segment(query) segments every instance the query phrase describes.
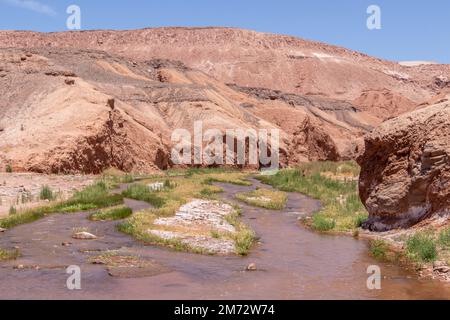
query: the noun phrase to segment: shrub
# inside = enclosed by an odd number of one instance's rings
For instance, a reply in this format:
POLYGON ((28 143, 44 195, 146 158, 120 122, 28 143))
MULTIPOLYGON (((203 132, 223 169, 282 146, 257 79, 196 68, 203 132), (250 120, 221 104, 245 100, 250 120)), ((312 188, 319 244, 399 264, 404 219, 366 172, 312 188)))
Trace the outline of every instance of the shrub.
POLYGON ((431 262, 436 260, 437 256, 437 252, 436 245, 434 239, 430 235, 423 233, 417 233, 409 238, 406 243, 407 247, 407 252, 410 258, 416 261, 425 262, 431 262))
POLYGON ((164 182, 164 186, 163 184, 164 189, 168 190, 172 190, 172 189, 176 188, 176 183, 172 182, 168 179, 167 178, 164 182))
POLYGON ((12 173, 13 171, 12 166, 9 164, 7 164, 5 169, 7 173, 12 173))
POLYGON ((55 199, 55 196, 52 190, 49 186, 45 185, 41 188, 39 199, 40 197, 40 200, 48 200, 50 201, 55 199))
POLYGON ((17 213, 17 209, 13 206, 12 205, 9 209, 9 215, 15 215, 17 213))
POLYGON ((372 240, 374 241, 370 241, 370 251, 373 257, 380 260, 386 260, 387 258, 387 253, 389 249, 388 245, 385 241, 381 240, 372 240))
POLYGON ((442 231, 441 232, 439 236, 439 243, 444 247, 450 247, 450 228, 448 228, 442 231))

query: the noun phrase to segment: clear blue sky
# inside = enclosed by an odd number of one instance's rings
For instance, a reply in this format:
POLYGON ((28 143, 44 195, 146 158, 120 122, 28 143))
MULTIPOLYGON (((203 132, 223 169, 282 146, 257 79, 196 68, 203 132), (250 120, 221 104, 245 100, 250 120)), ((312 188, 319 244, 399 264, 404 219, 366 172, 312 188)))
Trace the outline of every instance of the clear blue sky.
POLYGON ((0 29, 13 30, 58 31, 66 31, 66 9, 71 3, 80 6, 82 11, 82 29, 130 29, 165 26, 226 26, 243 28, 267 32, 292 35, 346 47, 378 57, 396 61, 411 60, 429 60, 450 64, 450 0, 430 0, 426 1, 398 0, 273 0, 134 0, 0 0, 0 29), (367 8, 371 3, 381 7, 382 17, 382 29, 370 31, 366 28, 367 8))

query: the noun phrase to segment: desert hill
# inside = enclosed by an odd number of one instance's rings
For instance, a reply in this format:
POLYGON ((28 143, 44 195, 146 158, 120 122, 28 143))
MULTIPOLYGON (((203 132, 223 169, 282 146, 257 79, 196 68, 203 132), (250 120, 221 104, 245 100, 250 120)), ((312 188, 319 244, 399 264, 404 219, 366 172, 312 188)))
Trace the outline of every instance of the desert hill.
POLYGON ((126 171, 152 171, 170 167, 171 133, 179 127, 191 130, 195 121, 203 120, 205 128, 231 129, 238 128, 277 128, 281 130, 281 165, 289 165, 308 160, 335 160, 354 157, 361 151, 359 146, 363 136, 385 120, 432 102, 450 87, 450 69, 447 65, 423 64, 408 66, 377 59, 346 49, 291 37, 227 28, 159 28, 127 31, 93 31, 48 33, 0 30, 0 159, 18 169, 42 172, 80 172, 96 173, 111 165, 126 171))

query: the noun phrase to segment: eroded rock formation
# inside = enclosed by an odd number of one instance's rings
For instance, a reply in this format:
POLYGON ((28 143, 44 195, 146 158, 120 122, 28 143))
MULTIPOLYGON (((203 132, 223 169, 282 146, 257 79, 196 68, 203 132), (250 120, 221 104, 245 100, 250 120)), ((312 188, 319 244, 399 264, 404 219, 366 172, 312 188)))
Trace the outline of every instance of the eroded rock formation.
POLYGON ((369 220, 364 224, 365 228, 375 231, 383 231, 396 228, 407 227, 434 215, 450 215, 450 104, 443 102, 401 116, 386 122, 365 138, 365 153, 357 160, 362 168, 360 179, 360 195, 370 214, 369 220))

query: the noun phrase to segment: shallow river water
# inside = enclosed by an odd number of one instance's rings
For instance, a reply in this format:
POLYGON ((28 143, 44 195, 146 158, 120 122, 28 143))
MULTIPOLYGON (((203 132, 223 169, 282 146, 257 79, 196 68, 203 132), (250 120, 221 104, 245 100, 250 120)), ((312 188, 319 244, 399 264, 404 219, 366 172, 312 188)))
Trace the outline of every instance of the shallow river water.
MULTIPOLYGON (((349 237, 323 235, 307 230, 298 223, 298 218, 316 211, 321 206, 318 202, 302 195, 290 193, 286 210, 280 212, 251 207, 241 203, 244 221, 255 230, 260 240, 248 257, 231 256, 227 257, 205 256, 176 252, 163 248, 143 245, 116 231, 114 222, 90 222, 86 213, 63 215, 52 215, 34 223, 20 226, 0 234, 0 247, 5 248, 19 247, 23 256, 19 260, 0 264, 0 299, 213 299, 441 299, 450 299, 450 285, 431 280, 419 280, 416 275, 397 266, 377 261, 369 256, 367 242, 349 237), (144 278, 116 278, 109 275, 104 266, 89 264, 87 251, 91 252, 114 249, 151 259, 165 267, 167 272, 144 278), (81 290, 68 290, 66 286, 67 275, 65 267, 69 265, 78 265, 81 269, 81 290), (366 284, 368 276, 367 269, 369 265, 379 265, 382 273, 381 290, 368 290, 366 284), (100 238, 94 241, 78 241, 71 239, 72 228, 86 227, 100 238), (249 263, 256 263, 259 271, 253 272, 243 271, 249 263), (19 263, 27 267, 20 270, 14 269, 19 263), (62 242, 72 242, 71 246, 62 246, 62 242), (39 266, 38 270, 27 266, 39 266)), ((225 189, 223 197, 232 202, 236 193, 253 189, 260 183, 254 181, 253 187, 218 184, 225 189)), ((146 208, 146 204, 137 201, 125 200, 135 210, 146 208)))

